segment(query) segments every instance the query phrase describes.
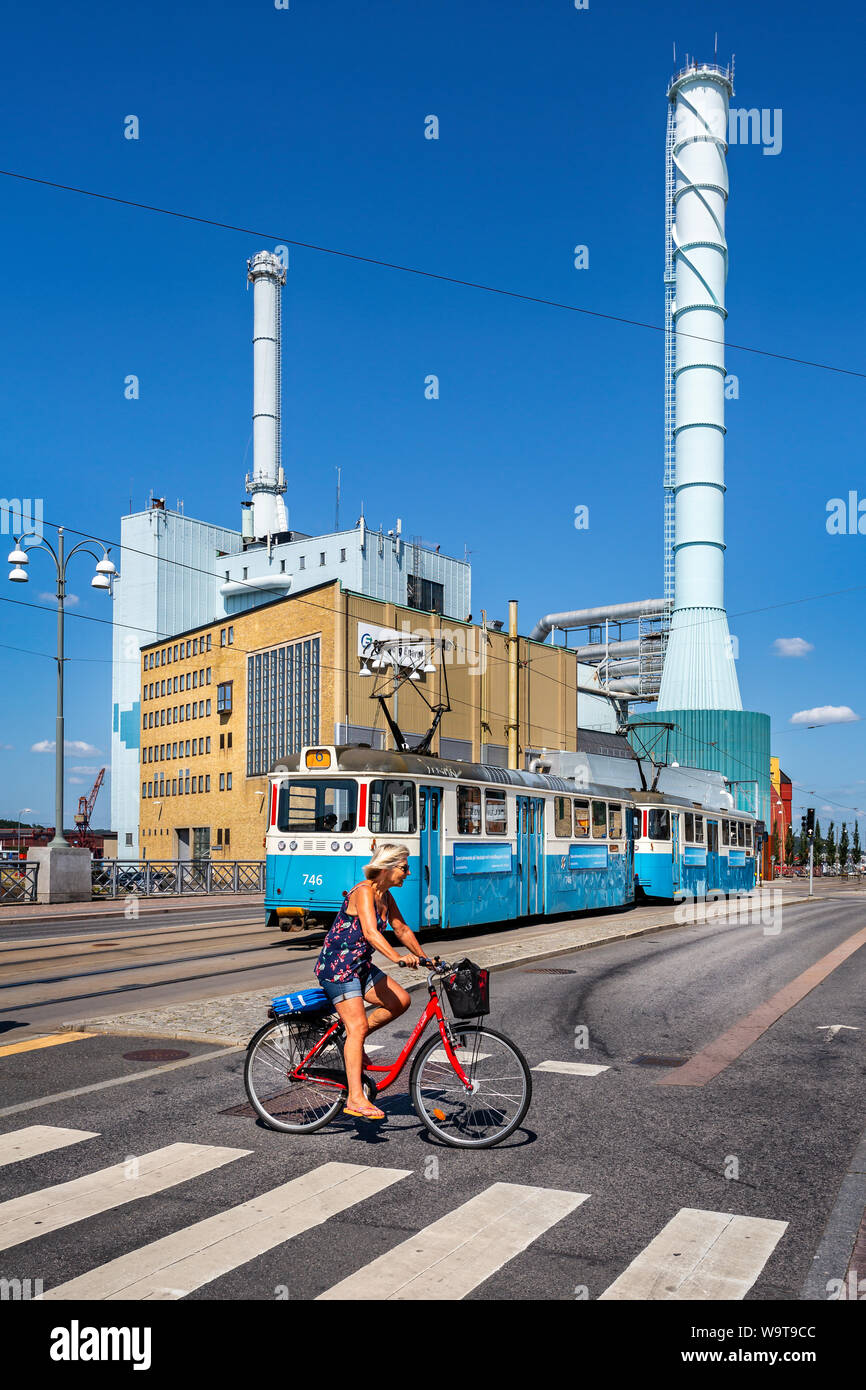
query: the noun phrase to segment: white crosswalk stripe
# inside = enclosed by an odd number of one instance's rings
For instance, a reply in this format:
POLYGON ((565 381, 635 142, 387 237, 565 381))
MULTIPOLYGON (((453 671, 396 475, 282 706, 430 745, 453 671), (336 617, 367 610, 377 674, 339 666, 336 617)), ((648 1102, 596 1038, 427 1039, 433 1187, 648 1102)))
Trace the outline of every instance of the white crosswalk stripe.
POLYGON ((607 1065, 567 1061, 560 1061, 551 1060, 542 1062, 531 1069, 536 1072, 560 1073, 570 1075, 595 1076, 609 1069, 607 1065))
POLYGON ((334 1162, 325 1164, 256 1198, 125 1255, 43 1294, 45 1300, 168 1300, 180 1298, 193 1291, 408 1176, 410 1171, 334 1162))
POLYGON ((460 1300, 587 1199, 588 1195, 498 1182, 320 1295, 321 1300, 460 1300))
POLYGON ((249 1150, 223 1148, 198 1144, 176 1143, 71 1181, 49 1187, 0 1203, 0 1250, 7 1249, 81 1220, 164 1190, 249 1154, 249 1150))
POLYGON ((45 1125, 35 1125, 0 1135, 0 1167, 78 1143, 88 1139, 98 1137, 98 1133, 45 1125))
POLYGON ((687 1208, 683 1208, 600 1296, 600 1300, 742 1300, 753 1285, 788 1226, 787 1222, 687 1208))

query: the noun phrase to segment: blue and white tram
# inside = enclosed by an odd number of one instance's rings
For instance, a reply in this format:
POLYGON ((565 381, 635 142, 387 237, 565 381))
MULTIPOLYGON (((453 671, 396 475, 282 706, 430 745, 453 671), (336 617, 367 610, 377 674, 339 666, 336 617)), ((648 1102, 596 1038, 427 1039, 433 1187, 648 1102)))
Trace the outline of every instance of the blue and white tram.
POLYGON ((410 877, 399 898, 407 919, 424 927, 463 927, 540 915, 622 906, 634 902, 634 835, 638 823, 631 792, 598 786, 581 790, 563 778, 401 752, 354 746, 308 747, 274 765, 269 774, 270 789, 266 852, 265 906, 269 925, 284 917, 327 922, 342 904, 343 894, 361 879, 375 842, 405 843, 409 853, 410 877))
POLYGON ((647 898, 670 899, 676 896, 705 897, 709 892, 734 893, 752 889, 757 882, 758 837, 754 818, 743 812, 709 810, 699 804, 656 792, 634 791, 632 795, 640 820, 635 835, 635 873, 637 893, 647 898))

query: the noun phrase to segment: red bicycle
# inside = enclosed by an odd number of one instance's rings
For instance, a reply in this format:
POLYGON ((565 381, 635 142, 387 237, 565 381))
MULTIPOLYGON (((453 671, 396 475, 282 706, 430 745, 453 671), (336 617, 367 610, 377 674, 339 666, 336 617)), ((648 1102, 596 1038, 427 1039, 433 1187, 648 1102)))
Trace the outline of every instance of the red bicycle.
MULTIPOLYGON (((414 1060, 409 1085, 412 1103, 420 1119, 433 1136, 454 1147, 485 1148, 502 1142, 520 1125, 529 1107, 532 1093, 531 1073, 518 1047, 501 1033, 486 1026, 447 1019, 441 1003, 442 981, 454 968, 438 959, 422 963, 430 967, 427 980, 428 1002, 398 1058, 392 1063, 366 1065, 363 1075, 364 1091, 371 1103, 397 1079, 430 1022, 435 1019, 439 1030, 424 1043, 414 1060)), ((243 1078, 251 1104, 267 1126, 286 1133, 313 1133, 341 1113, 348 1090, 343 1057, 344 1031, 341 1021, 322 1014, 295 1014, 269 1021, 251 1038, 243 1078)))

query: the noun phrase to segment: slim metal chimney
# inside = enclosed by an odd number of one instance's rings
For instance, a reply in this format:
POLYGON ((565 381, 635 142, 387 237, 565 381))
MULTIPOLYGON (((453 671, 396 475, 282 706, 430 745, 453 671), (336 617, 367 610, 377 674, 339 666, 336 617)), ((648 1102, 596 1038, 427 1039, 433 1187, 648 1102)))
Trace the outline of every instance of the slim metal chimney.
POLYGON ((725 287, 728 259, 724 220, 729 187, 726 166, 728 104, 733 91, 731 69, 692 62, 672 81, 667 98, 676 107, 672 157, 675 175, 674 218, 669 230, 675 274, 675 297, 671 310, 675 344, 673 370, 675 391, 673 492, 675 496, 674 551, 674 604, 657 709, 742 710, 724 600, 724 379, 725 287))
POLYGON ((261 251, 248 261, 248 281, 254 285, 254 395, 253 422, 253 474, 246 477, 246 489, 253 497, 252 531, 255 539, 288 530, 288 520, 283 496, 286 486, 281 463, 281 290, 286 281, 286 272, 278 256, 268 251, 261 251))

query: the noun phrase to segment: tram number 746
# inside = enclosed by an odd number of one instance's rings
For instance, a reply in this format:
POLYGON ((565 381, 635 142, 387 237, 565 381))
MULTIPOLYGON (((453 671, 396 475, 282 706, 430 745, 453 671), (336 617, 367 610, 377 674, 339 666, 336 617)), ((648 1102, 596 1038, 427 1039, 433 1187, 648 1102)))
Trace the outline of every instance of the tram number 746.
POLYGON ((323 882, 323 876, 320 874, 303 874, 303 883, 315 886, 322 886, 323 882))

